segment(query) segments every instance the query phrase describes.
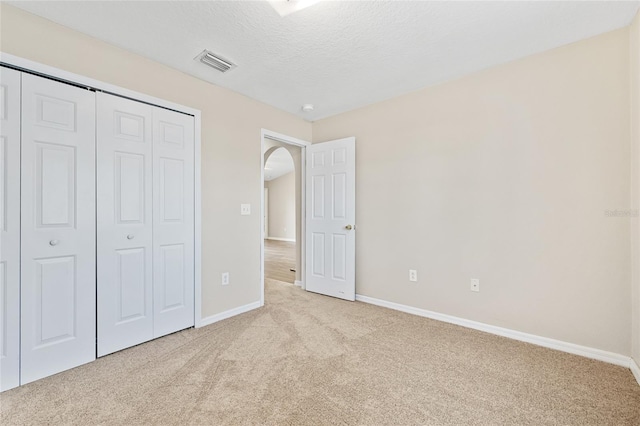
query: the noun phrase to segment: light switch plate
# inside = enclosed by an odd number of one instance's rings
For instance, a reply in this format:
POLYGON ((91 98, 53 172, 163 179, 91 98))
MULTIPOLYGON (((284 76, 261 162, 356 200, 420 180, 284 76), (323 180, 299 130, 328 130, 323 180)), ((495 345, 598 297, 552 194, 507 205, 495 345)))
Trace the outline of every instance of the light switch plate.
POLYGON ((243 215, 250 215, 251 213, 251 205, 249 204, 241 204, 240 214, 243 215))

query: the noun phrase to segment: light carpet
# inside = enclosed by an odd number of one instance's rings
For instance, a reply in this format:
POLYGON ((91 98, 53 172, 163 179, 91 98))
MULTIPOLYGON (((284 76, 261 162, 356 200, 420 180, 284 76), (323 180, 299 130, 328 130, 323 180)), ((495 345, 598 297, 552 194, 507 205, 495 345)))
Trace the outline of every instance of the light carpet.
POLYGON ((100 359, 94 362, 1 394, 0 421, 2 425, 30 424, 205 425, 610 425, 640 425, 640 388, 628 369, 444 323, 357 302, 347 302, 302 291, 293 285, 269 280, 266 286, 266 307, 202 328, 183 331, 100 359))

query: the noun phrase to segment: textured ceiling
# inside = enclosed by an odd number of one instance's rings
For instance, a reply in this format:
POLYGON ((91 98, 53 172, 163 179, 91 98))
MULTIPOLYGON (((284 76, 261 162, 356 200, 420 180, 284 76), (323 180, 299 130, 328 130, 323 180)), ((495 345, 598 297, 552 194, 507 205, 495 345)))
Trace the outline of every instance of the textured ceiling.
POLYGON ((98 1, 68 2, 47 1, 43 2, 9 2, 15 6, 152 59, 207 81, 236 91, 312 121, 392 97, 628 25, 639 8, 639 2, 470 2, 382 1, 324 1, 283 17, 266 1, 197 2, 185 1, 104 2, 98 1), (224 75, 192 59, 204 49, 209 49, 236 63, 238 67, 224 75), (314 103, 315 111, 308 113, 301 112, 303 103, 314 103))
POLYGON ((286 148, 278 148, 269 156, 265 164, 264 177, 264 181, 270 181, 294 171, 294 162, 291 155, 286 148))

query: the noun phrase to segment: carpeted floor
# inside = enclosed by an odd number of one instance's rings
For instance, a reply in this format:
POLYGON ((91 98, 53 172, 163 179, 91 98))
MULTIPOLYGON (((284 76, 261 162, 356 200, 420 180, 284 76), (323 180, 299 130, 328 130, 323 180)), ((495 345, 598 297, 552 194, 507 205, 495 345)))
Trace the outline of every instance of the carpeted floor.
POLYGON ((268 281, 265 307, 200 329, 188 330, 99 359, 95 362, 1 394, 1 425, 27 424, 210 425, 521 425, 640 425, 640 387, 627 369, 431 320, 360 303, 347 302, 302 291, 290 284, 268 281))

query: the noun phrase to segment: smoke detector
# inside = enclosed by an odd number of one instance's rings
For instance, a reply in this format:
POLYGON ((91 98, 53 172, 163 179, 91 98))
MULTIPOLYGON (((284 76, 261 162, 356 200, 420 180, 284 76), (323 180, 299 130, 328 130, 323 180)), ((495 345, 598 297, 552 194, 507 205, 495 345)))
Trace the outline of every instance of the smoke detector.
POLYGON ((224 73, 236 67, 237 65, 226 59, 222 58, 222 57, 207 50, 205 50, 194 59, 198 60, 204 64, 209 66, 223 73, 224 73))
POLYGON ((302 105, 302 111, 305 112, 311 112, 315 109, 314 108, 313 104, 306 104, 302 105))

